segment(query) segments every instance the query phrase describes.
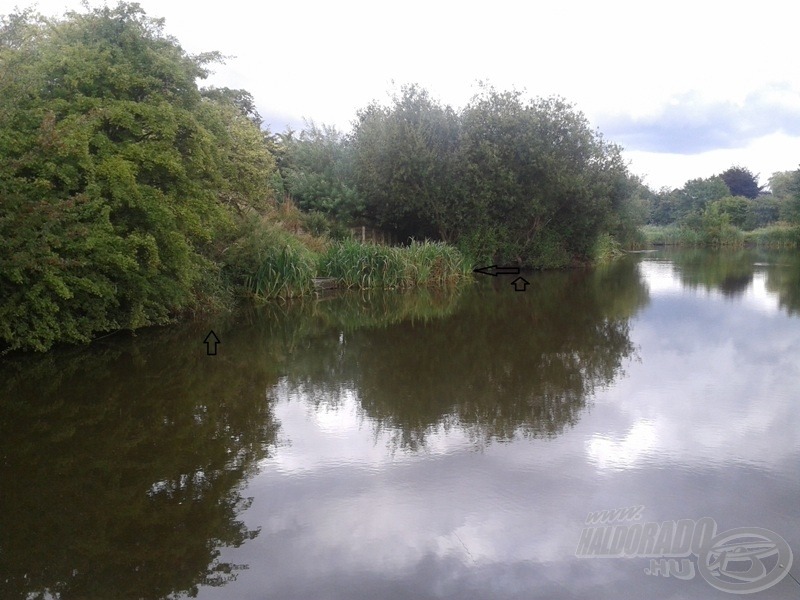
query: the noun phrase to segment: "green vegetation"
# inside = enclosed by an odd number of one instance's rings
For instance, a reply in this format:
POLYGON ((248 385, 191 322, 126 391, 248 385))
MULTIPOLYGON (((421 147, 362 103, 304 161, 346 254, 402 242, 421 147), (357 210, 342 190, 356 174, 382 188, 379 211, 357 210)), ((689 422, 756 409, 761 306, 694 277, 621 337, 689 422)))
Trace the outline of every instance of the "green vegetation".
POLYGON ((100 8, 84 14, 68 13, 64 20, 48 20, 27 12, 4 18, 0 32, 0 176, 0 234, 7 248, 0 254, 0 336, 7 348, 47 349, 57 342, 88 342, 96 332, 171 322, 179 314, 223 303, 218 257, 219 241, 235 235, 237 214, 262 208, 271 196, 270 178, 276 167, 257 125, 233 100, 248 98, 245 92, 203 93, 195 82, 207 75, 206 65, 218 57, 213 54, 190 56, 163 33, 163 21, 147 18, 137 4, 122 4, 115 8, 100 8))
POLYGON ((778 249, 797 249, 800 245, 800 225, 792 225, 785 223, 778 223, 771 226, 750 231, 745 234, 745 240, 750 244, 760 247, 778 249))
POLYGON ((365 218, 373 224, 396 232, 399 237, 428 237, 456 244, 477 261, 510 262, 534 268, 562 267, 589 260, 596 240, 602 233, 621 234, 635 229, 634 210, 626 210, 640 184, 628 174, 618 147, 605 141, 572 106, 558 98, 525 100, 519 92, 502 92, 486 87, 461 111, 440 104, 421 88, 407 85, 388 107, 374 103, 360 112, 351 140, 357 191, 365 198, 365 218))
POLYGON ((440 243, 429 242, 421 243, 413 242, 409 247, 392 247, 371 245, 350 241, 332 245, 321 257, 319 270, 320 276, 335 278, 341 288, 402 288, 435 284, 440 285, 455 282, 471 272, 471 267, 460 252, 451 246, 440 243))
POLYGON ((680 189, 651 192, 646 200, 648 208, 647 226, 642 229, 648 243, 663 245, 704 246, 731 246, 754 245, 776 247, 796 247, 796 229, 800 224, 800 170, 774 173, 769 181, 771 192, 765 192, 758 182, 758 178, 745 168, 734 166, 717 176, 689 181, 680 189))
MULTIPOLYGON (((148 17, 138 4, 121 4, 46 18, 26 10, 0 19, 0 234, 7 250, 0 254, 0 354, 17 349, 46 350, 58 342, 85 343, 106 332, 175 322, 184 316, 229 307, 242 295, 261 299, 288 298, 310 293, 314 275, 335 277, 343 287, 402 287, 449 284, 485 261, 537 268, 557 268, 606 260, 643 242, 638 227, 647 216, 649 191, 628 172, 617 146, 604 140, 580 112, 560 98, 526 99, 521 93, 484 87, 464 108, 446 107, 418 86, 405 86, 386 106, 374 103, 360 110, 349 134, 310 122, 302 132, 264 132, 254 98, 244 90, 198 87, 220 55, 215 52, 191 55, 165 33, 163 20, 148 17), (408 245, 403 249, 353 244, 349 229, 366 225, 408 245)), ((737 205, 719 207, 735 214, 737 205)))

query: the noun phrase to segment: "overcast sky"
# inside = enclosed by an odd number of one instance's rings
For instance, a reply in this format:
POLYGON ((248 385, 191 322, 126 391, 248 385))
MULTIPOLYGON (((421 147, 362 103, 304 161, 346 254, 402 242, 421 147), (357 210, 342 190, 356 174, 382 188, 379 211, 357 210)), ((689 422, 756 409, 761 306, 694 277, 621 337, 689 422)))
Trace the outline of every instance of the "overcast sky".
MULTIPOLYGON (((519 3, 497 0, 487 3, 419 1, 375 2, 284 0, 280 2, 140 0, 149 16, 165 17, 167 30, 191 53, 214 50, 233 57, 217 68, 209 83, 247 89, 255 96, 259 110, 274 131, 302 125, 304 117, 348 130, 357 110, 373 100, 387 101, 389 92, 404 83, 420 83, 442 101, 460 108, 475 93, 477 80, 486 80, 501 89, 518 88, 533 96, 561 95, 576 105, 603 134, 624 147, 632 172, 642 175, 650 187, 679 187, 688 179, 713 175, 736 163, 759 173, 763 184, 774 171, 796 169, 800 161, 800 82, 796 30, 800 7, 784 1, 763 0, 753 3, 678 0, 648 2, 620 0, 593 1, 571 0, 519 3)), ((40 11, 51 16, 81 5, 77 0, 39 0, 40 11)), ((0 14, 29 3, 12 0, 0 0, 0 14)))

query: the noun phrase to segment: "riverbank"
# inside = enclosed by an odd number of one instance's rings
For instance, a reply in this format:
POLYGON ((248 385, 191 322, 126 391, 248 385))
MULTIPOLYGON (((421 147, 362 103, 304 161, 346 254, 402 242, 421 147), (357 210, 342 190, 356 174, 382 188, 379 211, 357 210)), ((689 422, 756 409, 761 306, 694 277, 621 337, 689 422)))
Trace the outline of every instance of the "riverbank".
POLYGON ((652 225, 643 226, 641 230, 648 245, 665 246, 696 247, 758 247, 774 249, 797 249, 800 245, 800 226, 783 223, 778 223, 770 226, 750 231, 744 231, 728 224, 712 228, 698 229, 677 225, 658 226, 652 225))

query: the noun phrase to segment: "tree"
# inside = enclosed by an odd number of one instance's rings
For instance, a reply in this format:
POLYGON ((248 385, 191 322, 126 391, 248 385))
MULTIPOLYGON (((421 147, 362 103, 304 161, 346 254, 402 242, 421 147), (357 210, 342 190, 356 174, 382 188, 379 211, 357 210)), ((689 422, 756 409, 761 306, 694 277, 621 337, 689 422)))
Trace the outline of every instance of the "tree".
POLYGON ((461 159, 466 192, 465 199, 471 211, 463 235, 468 241, 472 254, 539 267, 565 266, 575 259, 584 259, 588 257, 598 235, 610 229, 612 216, 621 214, 623 205, 630 199, 634 189, 618 147, 603 140, 602 136, 591 128, 582 113, 560 98, 537 99, 526 102, 518 91, 500 92, 487 87, 474 98, 461 114, 462 124, 461 159))
POLYGON ((362 197, 355 188, 353 169, 353 152, 350 140, 334 127, 318 126, 312 121, 296 138, 291 131, 280 139, 282 159, 281 169, 286 191, 293 197, 299 207, 306 211, 315 211, 342 221, 350 221, 358 218, 364 210, 362 197))
POLYGON ((739 228, 743 228, 746 224, 750 207, 751 201, 742 196, 728 196, 713 202, 710 206, 714 208, 720 215, 727 215, 730 224, 739 228))
POLYGON ((749 169, 739 166, 733 166, 720 174, 720 178, 725 182, 732 196, 741 196, 752 199, 757 198, 762 189, 758 182, 758 176, 753 174, 749 169))
POLYGON ((460 112, 438 103, 423 89, 409 85, 386 107, 374 103, 360 112, 353 138, 356 184, 366 200, 367 213, 378 225, 392 227, 404 235, 419 237, 429 236, 457 243, 477 260, 513 261, 536 267, 566 266, 574 259, 587 259, 600 232, 630 232, 629 222, 640 217, 642 211, 624 205, 634 197, 638 185, 629 177, 618 147, 604 141, 588 124, 584 116, 560 98, 525 101, 519 91, 502 92, 486 87, 460 112))
POLYGON ((796 171, 779 171, 772 174, 768 181, 769 188, 773 196, 780 201, 787 199, 792 195, 792 189, 794 185, 796 171))
POLYGON ((454 201, 457 195, 458 179, 454 172, 459 135, 458 115, 448 106, 442 106, 418 85, 404 86, 398 95, 393 96, 389 108, 374 103, 359 111, 353 135, 355 179, 358 191, 364 198, 366 215, 378 226, 394 229, 401 237, 438 237, 445 240, 453 240, 454 201))
POLYGON ((229 98, 204 97, 195 82, 208 74, 206 66, 220 57, 215 53, 190 56, 163 31, 164 20, 148 18, 137 4, 121 4, 80 13, 70 12, 62 19, 46 19, 29 12, 13 14, 0 22, 0 167, 0 235, 8 248, 0 256, 0 337, 8 348, 46 349, 57 341, 86 342, 97 332, 169 322, 178 312, 197 307, 215 268, 212 243, 216 235, 232 228, 232 215, 269 191, 269 177, 274 166, 258 129, 229 98))
POLYGON ((725 197, 732 195, 722 177, 717 176, 704 179, 700 178, 687 181, 681 190, 680 195, 679 219, 685 217, 691 213, 699 213, 703 212, 708 204, 725 197))
POLYGON ((782 184, 781 193, 782 193, 780 210, 782 218, 793 223, 800 223, 800 169, 790 172, 786 172, 785 177, 782 177, 782 184))

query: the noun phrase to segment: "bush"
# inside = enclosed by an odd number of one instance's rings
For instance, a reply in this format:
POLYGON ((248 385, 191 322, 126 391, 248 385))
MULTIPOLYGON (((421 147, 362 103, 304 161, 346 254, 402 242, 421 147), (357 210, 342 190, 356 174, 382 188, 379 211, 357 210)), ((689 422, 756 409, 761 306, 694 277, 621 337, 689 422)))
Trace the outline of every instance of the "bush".
POLYGON ((297 237, 275 225, 254 217, 245 222, 240 235, 223 254, 225 277, 236 290, 261 300, 299 296, 310 292, 313 288, 312 278, 316 275, 317 256, 301 243, 297 237))
POLYGON ((214 239, 230 231, 234 215, 263 203, 274 164, 257 126, 227 102, 204 97, 195 81, 208 75, 204 66, 217 55, 190 56, 163 31, 163 21, 148 18, 137 4, 122 4, 68 15, 62 20, 48 20, 27 12, 0 19, 0 236, 6 245, 0 256, 0 348, 45 350, 59 342, 87 342, 98 333, 121 328, 131 329, 170 322, 182 312, 207 306, 216 276, 214 239))
POLYGON ((453 247, 439 243, 413 243, 407 247, 392 247, 359 243, 353 240, 332 245, 321 257, 319 263, 319 272, 321 276, 335 278, 341 287, 350 288, 401 288, 430 285, 442 285, 453 282, 467 275, 471 270, 463 255, 453 247))

